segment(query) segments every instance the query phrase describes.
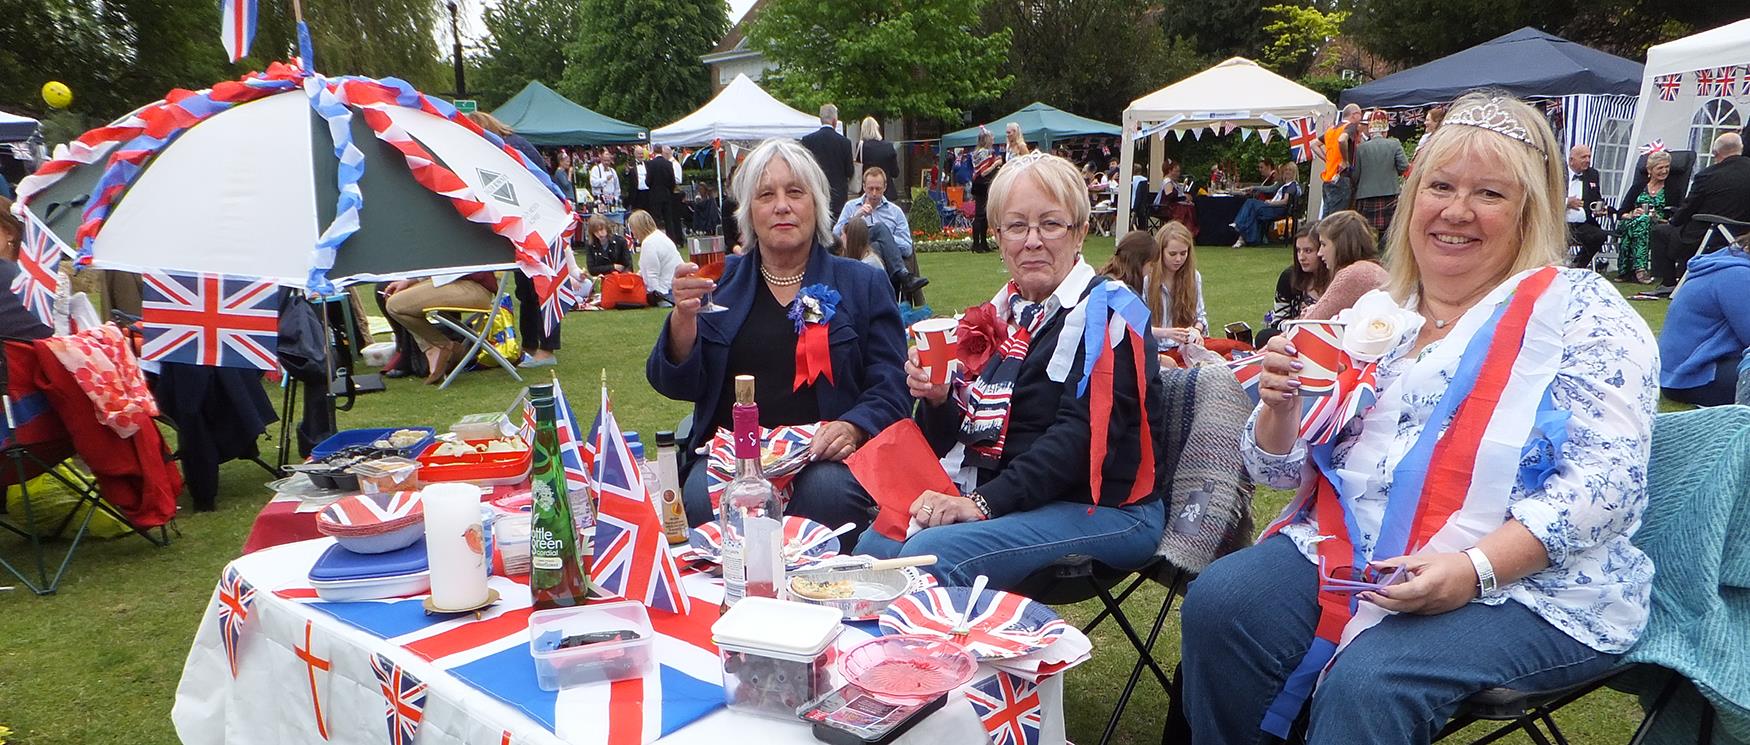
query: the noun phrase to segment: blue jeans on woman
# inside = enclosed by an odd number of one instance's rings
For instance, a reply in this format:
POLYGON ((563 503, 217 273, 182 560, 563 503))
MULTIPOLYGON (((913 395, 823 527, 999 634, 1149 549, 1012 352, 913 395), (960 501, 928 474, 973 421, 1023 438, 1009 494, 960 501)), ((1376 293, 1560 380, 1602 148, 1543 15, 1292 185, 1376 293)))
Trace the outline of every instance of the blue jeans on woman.
MULTIPOLYGON (((1493 686, 1542 691, 1584 682, 1612 668, 1619 655, 1600 653, 1569 637, 1518 602, 1508 601, 1496 607, 1475 603, 1439 615, 1393 615, 1356 637, 1336 658, 1312 695, 1306 745, 1365 743, 1430 743, 1465 698, 1493 686)), ((1213 562, 1190 586, 1181 609, 1183 706, 1192 730, 1194 745, 1259 743, 1270 737, 1259 728, 1267 708, 1308 648, 1317 622, 1317 571, 1289 538, 1279 535, 1213 562)))
MULTIPOLYGON (((791 495, 784 514, 801 516, 832 528, 851 522, 858 527, 840 537, 842 552, 847 552, 856 547, 858 536, 874 518, 876 509, 873 499, 858 484, 847 466, 839 462, 819 461, 804 467, 790 483, 791 495)), ((682 498, 689 524, 695 526, 716 520, 707 487, 707 457, 699 456, 687 471, 682 491, 682 498)))
POLYGON ((1265 230, 1267 226, 1286 215, 1288 211, 1287 205, 1274 205, 1265 200, 1249 198, 1241 205, 1233 223, 1241 237, 1247 245, 1257 245, 1265 242, 1265 230))
POLYGON ((1144 504, 1118 508, 1094 507, 1084 503, 1053 502, 1040 507, 987 520, 932 527, 917 532, 901 544, 871 531, 862 537, 858 551, 880 558, 934 554, 938 563, 925 569, 946 586, 971 586, 978 575, 987 575, 990 588, 1007 589, 1016 587, 1028 576, 1070 554, 1087 555, 1101 563, 1120 568, 1140 567, 1155 555, 1165 526, 1165 501, 1156 499, 1144 504))

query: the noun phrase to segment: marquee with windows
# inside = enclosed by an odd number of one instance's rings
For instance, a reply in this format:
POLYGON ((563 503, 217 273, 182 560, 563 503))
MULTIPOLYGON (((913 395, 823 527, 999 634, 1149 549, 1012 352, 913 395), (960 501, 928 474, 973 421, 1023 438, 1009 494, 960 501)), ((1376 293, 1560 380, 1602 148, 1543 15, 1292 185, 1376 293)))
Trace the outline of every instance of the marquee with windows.
POLYGON ((1750 121, 1750 18, 1738 22, 1649 48, 1640 97, 1642 104, 1628 140, 1627 163, 1632 164, 1639 151, 1661 148, 1671 150, 1692 150, 1697 154, 1696 172, 1711 163, 1710 144, 1720 133, 1742 131, 1750 121))

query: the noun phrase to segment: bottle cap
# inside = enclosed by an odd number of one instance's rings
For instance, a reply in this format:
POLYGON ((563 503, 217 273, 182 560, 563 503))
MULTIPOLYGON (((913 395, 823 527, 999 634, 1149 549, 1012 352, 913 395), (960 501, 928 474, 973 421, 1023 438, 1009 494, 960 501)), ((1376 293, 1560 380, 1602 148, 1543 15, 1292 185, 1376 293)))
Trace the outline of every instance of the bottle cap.
POLYGON ((542 399, 551 399, 554 397, 553 386, 551 383, 541 383, 539 384, 533 384, 528 387, 529 396, 531 403, 542 399))
POLYGON ((628 438, 628 446, 631 453, 636 460, 643 460, 645 457, 645 452, 642 443, 638 440, 628 438))
POLYGON ((749 375, 738 375, 734 377, 736 403, 753 403, 755 399, 755 380, 753 376, 749 375))
POLYGON ((674 432, 665 430, 655 432, 655 442, 658 447, 673 446, 676 444, 674 432))
POLYGON ((627 430, 623 431, 623 435, 628 444, 641 444, 641 437, 637 431, 627 430))

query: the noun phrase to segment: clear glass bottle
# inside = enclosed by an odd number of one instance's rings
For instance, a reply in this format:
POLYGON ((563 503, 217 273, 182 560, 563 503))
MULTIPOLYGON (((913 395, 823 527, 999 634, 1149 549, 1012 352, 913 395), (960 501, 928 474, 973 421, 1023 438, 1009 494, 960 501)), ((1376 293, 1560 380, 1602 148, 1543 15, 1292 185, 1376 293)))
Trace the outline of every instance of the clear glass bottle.
POLYGON ((729 608, 745 596, 783 598, 784 584, 782 506, 775 489, 762 473, 758 408, 754 400, 754 377, 739 374, 735 379, 736 402, 732 410, 736 475, 722 494, 719 519, 722 537, 722 561, 725 585, 724 608, 729 608))

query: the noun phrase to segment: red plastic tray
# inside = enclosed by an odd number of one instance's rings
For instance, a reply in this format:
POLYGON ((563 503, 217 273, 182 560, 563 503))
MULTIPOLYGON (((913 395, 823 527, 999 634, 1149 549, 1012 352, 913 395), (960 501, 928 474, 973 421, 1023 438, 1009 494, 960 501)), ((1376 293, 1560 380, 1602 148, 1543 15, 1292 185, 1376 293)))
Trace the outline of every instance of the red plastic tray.
POLYGON ((484 485, 517 484, 527 479, 532 466, 532 450, 510 453, 479 453, 472 456, 449 456, 439 457, 434 454, 440 443, 434 443, 417 458, 422 465, 419 472, 421 483, 444 482, 467 482, 484 485))

